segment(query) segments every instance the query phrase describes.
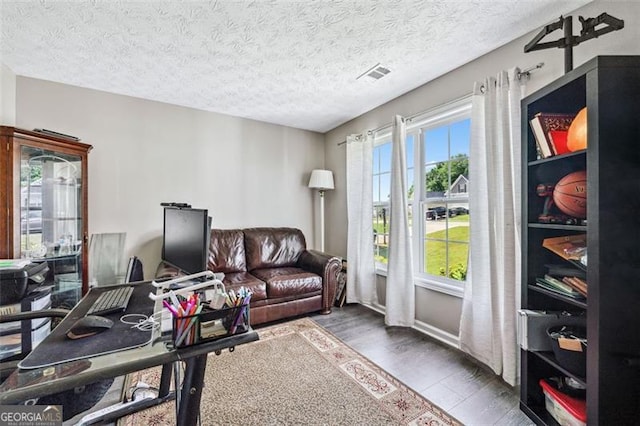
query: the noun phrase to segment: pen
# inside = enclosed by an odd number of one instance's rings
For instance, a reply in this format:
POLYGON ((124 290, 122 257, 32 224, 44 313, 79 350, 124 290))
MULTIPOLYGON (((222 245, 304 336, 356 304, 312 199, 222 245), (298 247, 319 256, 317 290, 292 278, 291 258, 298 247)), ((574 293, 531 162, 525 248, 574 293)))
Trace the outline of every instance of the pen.
POLYGON ((181 314, 183 313, 183 309, 180 302, 177 297, 173 290, 169 291, 169 297, 173 306, 176 310, 178 312, 181 314))
POLYGON ((171 312, 173 316, 179 316, 179 314, 174 307, 169 304, 166 300, 163 300, 163 305, 171 312))

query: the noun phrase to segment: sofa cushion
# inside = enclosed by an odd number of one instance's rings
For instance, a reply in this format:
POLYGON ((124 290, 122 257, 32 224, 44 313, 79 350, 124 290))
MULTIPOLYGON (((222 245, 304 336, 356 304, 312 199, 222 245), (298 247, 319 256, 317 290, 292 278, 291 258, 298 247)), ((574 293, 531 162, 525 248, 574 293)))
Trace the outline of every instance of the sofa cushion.
POLYGON ((267 287, 266 283, 247 272, 238 272, 234 273, 226 273, 222 283, 225 285, 225 290, 228 291, 232 289, 236 292, 240 287, 244 287, 252 292, 253 294, 251 298, 252 301, 262 300, 267 298, 267 287))
POLYGON ((305 271, 299 268, 291 267, 285 267, 283 268, 270 268, 253 270, 252 274, 266 283, 266 288, 268 299, 292 296, 303 295, 322 291, 322 279, 319 275, 305 271))
POLYGON ((306 242, 303 234, 300 230, 292 228, 249 228, 244 230, 247 270, 250 271, 257 269, 294 266, 302 253, 306 248, 306 242))
POLYGON ((234 229, 228 230, 216 229, 212 229, 210 239, 208 261, 208 269, 215 272, 231 273, 236 272, 243 272, 247 271, 245 257, 244 236, 242 230, 234 229))

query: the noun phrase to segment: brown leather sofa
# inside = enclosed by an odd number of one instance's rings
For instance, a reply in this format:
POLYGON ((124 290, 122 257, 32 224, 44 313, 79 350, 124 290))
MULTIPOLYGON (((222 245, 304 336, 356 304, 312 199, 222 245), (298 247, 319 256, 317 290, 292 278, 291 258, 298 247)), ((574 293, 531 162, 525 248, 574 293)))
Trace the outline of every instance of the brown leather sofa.
MULTIPOLYGON (((250 323, 254 325, 317 311, 323 314, 329 314, 335 298, 337 275, 341 267, 339 259, 320 252, 307 250, 305 238, 300 229, 288 228, 248 228, 246 229, 212 229, 209 248, 208 269, 214 272, 224 272, 223 282, 227 291, 231 289, 237 290, 243 286, 253 292, 250 305, 250 323)), ((157 279, 175 276, 180 272, 162 261, 156 272, 157 279)))

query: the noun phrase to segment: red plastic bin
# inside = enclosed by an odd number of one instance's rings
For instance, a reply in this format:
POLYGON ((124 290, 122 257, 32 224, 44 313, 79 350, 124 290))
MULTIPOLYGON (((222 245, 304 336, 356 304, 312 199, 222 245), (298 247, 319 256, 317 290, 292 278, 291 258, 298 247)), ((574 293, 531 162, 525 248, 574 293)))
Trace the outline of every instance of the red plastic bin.
POLYGON ((545 405, 547 410, 561 426, 585 426, 587 421, 586 408, 586 401, 571 397, 557 390, 545 380, 541 379, 539 382, 545 395, 545 405))

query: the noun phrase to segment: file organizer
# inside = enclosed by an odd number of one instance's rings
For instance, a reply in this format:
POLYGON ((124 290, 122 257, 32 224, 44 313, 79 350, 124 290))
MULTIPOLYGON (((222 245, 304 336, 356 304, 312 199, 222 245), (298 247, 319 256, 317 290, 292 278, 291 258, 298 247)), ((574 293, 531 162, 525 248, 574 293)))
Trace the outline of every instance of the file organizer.
POLYGON ((249 304, 244 304, 237 306, 213 310, 208 308, 204 309, 197 314, 173 318, 173 322, 172 339, 176 348, 185 347, 201 343, 215 340, 237 334, 248 332, 250 323, 249 308, 249 304))

